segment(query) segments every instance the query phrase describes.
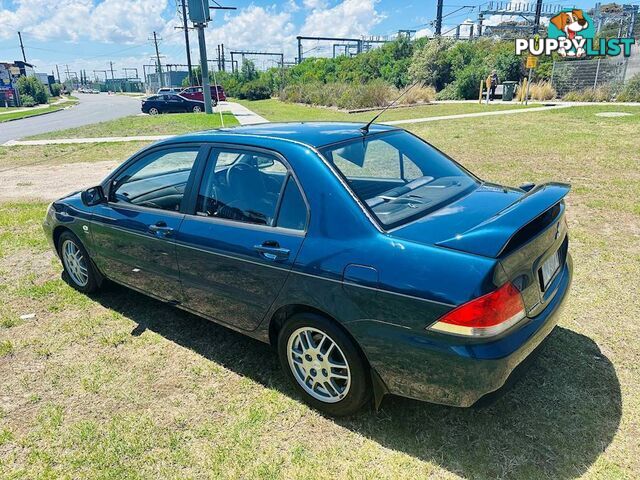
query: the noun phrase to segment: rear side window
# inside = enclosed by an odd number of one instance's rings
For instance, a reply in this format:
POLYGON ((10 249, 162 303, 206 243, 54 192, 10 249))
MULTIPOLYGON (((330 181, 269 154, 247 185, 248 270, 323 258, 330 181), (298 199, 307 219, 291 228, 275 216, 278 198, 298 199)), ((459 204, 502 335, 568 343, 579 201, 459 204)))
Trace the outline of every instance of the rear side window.
POLYGON ((287 182, 280 207, 277 222, 278 227, 304 231, 307 219, 307 208, 301 193, 294 179, 290 176, 287 182))

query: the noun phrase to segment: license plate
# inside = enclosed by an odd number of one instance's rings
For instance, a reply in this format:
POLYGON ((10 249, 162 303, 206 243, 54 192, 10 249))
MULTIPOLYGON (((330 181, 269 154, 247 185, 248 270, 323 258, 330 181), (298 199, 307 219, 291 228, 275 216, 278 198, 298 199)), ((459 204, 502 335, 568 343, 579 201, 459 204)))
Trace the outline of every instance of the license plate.
POLYGON ((560 267, 560 256, 558 250, 542 264, 541 270, 542 290, 546 290, 550 282, 560 267))

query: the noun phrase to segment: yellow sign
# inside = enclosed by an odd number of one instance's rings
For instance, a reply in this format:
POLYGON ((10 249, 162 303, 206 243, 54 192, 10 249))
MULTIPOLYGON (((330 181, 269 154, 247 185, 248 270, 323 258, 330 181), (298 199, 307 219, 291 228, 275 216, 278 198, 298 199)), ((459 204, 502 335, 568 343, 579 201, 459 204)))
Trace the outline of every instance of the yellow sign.
POLYGON ((527 57, 526 64, 526 68, 528 69, 532 69, 537 67, 538 59, 537 57, 532 55, 528 55, 527 57))

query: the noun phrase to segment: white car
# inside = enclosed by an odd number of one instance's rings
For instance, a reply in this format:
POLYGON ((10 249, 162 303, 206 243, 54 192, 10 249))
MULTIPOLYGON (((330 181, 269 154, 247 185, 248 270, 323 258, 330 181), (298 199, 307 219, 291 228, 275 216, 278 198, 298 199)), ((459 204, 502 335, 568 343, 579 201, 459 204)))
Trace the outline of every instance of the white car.
POLYGON ((164 87, 157 90, 156 94, 176 94, 180 93, 183 89, 184 88, 172 87, 164 87))

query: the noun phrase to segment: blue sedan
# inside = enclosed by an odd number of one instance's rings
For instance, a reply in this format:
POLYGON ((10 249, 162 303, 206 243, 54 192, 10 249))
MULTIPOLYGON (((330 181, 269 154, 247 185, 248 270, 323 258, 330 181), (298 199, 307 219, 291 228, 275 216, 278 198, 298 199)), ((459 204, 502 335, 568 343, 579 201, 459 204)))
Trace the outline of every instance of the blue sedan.
POLYGON ((556 183, 510 188, 482 181, 436 148, 404 130, 386 126, 349 123, 284 123, 216 130, 175 137, 143 149, 119 167, 99 185, 52 202, 44 221, 45 233, 62 262, 65 279, 80 292, 92 293, 109 279, 273 345, 287 376, 311 406, 333 415, 350 415, 369 403, 376 405, 388 393, 454 406, 469 406, 504 385, 514 370, 552 332, 572 279, 564 199, 570 186, 556 183))

